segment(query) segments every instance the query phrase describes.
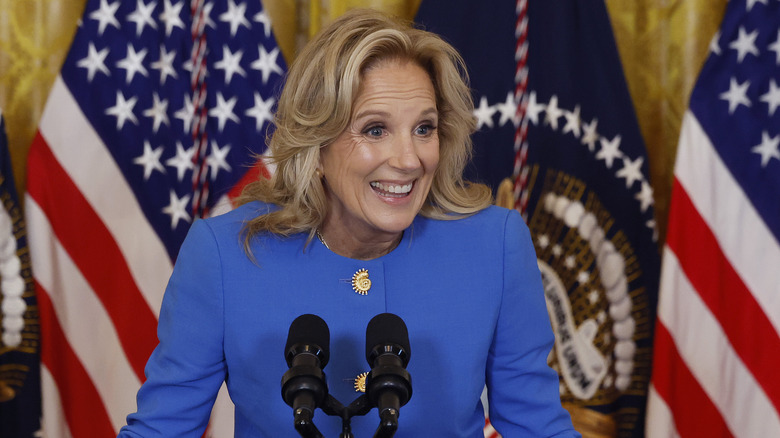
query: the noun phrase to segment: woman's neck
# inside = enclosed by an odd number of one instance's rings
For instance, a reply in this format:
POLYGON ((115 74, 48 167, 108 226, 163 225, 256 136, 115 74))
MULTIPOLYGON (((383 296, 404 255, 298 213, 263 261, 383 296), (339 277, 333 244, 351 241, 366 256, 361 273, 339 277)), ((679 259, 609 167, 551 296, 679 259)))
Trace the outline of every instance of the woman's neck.
POLYGON ((392 234, 387 234, 375 235, 368 238, 362 237, 354 233, 349 233, 344 230, 339 230, 325 226, 321 229, 317 230, 317 237, 328 249, 335 253, 345 257, 361 260, 369 260, 378 258, 387 254, 397 247, 403 236, 403 232, 392 234))

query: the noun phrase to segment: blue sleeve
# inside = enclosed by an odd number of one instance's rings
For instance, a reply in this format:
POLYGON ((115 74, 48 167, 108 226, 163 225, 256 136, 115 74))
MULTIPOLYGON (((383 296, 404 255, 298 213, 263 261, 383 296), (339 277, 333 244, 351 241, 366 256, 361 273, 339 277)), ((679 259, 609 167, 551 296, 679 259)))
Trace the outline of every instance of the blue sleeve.
POLYGON ((554 338, 547 310, 539 271, 529 231, 517 211, 511 211, 507 217, 504 245, 504 284, 502 301, 494 338, 488 357, 486 379, 488 387, 488 403, 490 420, 497 431, 506 437, 580 437, 573 427, 568 412, 561 406, 558 374, 547 365, 547 357, 553 346, 554 338))
POLYGON ((137 412, 128 416, 127 425, 119 432, 119 437, 201 437, 207 425, 215 398, 226 374, 223 349, 223 324, 222 269, 220 263, 219 250, 212 232, 205 221, 199 220, 194 223, 180 250, 178 258, 164 296, 158 326, 158 343, 145 368, 146 380, 137 394, 137 412))

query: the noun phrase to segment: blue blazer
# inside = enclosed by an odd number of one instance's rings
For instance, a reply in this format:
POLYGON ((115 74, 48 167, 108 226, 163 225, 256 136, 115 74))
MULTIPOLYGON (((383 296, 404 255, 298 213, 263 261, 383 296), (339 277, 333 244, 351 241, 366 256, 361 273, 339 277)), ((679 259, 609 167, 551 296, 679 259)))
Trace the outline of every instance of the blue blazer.
MULTIPOLYGON (((287 368, 284 350, 290 323, 298 316, 308 312, 322 317, 331 329, 330 360, 325 369, 330 393, 346 406, 361 394, 354 390, 355 377, 370 370, 365 358, 365 334, 368 321, 381 312, 398 314, 408 326, 412 356, 407 368, 412 378, 413 396, 401 409, 397 437, 483 437, 484 413, 480 398, 484 385, 488 386, 490 419, 503 437, 577 437, 568 414, 560 405, 558 376, 546 363, 554 341, 530 233, 517 212, 493 206, 464 219, 445 221, 417 217, 393 252, 368 262, 335 255, 315 239, 307 248, 305 234, 284 238, 266 234, 251 242, 256 264, 245 255, 240 231, 246 221, 268 210, 269 206, 252 202, 220 217, 195 221, 182 247, 163 300, 158 329, 159 342, 146 367, 147 379, 138 393, 138 411, 128 416, 128 425, 121 430, 120 437, 201 437, 218 391, 224 380, 235 405, 235 437, 299 437, 293 426, 292 409, 282 400, 280 381, 287 368), (353 291, 352 276, 359 269, 366 269, 372 284, 366 296, 353 291)), ((357 438, 373 436, 379 421, 375 408, 365 416, 352 418, 352 431, 357 438)), ((338 437, 342 420, 316 411, 315 423, 325 437, 338 437)))

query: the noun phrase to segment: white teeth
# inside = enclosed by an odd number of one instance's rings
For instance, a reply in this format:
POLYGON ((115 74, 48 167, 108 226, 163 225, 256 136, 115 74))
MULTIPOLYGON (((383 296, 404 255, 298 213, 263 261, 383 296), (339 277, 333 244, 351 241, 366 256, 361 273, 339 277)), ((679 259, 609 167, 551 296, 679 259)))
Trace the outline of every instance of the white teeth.
POLYGON ((410 192, 413 186, 412 183, 404 185, 385 185, 375 181, 371 182, 371 186, 382 191, 390 193, 399 194, 405 194, 410 192))

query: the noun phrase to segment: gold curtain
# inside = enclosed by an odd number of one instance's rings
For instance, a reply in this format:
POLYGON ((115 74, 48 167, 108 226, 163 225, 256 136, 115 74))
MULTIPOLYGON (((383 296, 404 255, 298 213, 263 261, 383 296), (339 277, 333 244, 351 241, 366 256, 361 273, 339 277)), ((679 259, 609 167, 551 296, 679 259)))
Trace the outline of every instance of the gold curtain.
POLYGON ((665 235, 676 150, 683 115, 688 105, 689 96, 701 68, 707 56, 709 43, 717 30, 724 13, 727 0, 606 0, 621 59, 643 137, 647 146, 651 180, 654 190, 656 204, 655 211, 658 221, 661 244, 665 235))
POLYGON ((74 35, 77 24, 87 0, 0 0, 0 109, 2 109, 17 188, 21 195, 25 190, 27 152, 34 135, 51 86, 61 66, 74 35))
MULTIPOLYGON (((727 0, 606 0, 626 76, 644 138, 648 148, 651 176, 656 198, 656 211, 662 238, 664 234, 679 129, 692 87, 707 54, 708 44, 720 23, 727 0)), ((6 119, 7 132, 18 189, 23 193, 27 151, 34 135, 48 92, 65 56, 86 0, 0 0, 0 106, 6 119)), ((421 0, 264 0, 264 4, 272 18, 275 33, 287 62, 293 60, 297 49, 325 24, 352 7, 371 7, 408 18, 413 18, 421 0)))

